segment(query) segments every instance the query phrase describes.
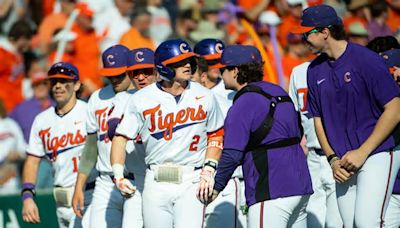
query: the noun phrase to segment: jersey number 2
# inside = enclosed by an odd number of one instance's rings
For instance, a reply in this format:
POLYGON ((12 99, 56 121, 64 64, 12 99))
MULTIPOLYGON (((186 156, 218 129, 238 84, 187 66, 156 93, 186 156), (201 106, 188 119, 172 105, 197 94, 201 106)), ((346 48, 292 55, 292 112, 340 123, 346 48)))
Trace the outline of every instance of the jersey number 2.
POLYGON ((192 143, 190 145, 189 151, 197 151, 198 149, 198 147, 197 146, 200 140, 200 136, 198 135, 194 135, 192 139, 193 139, 192 143))

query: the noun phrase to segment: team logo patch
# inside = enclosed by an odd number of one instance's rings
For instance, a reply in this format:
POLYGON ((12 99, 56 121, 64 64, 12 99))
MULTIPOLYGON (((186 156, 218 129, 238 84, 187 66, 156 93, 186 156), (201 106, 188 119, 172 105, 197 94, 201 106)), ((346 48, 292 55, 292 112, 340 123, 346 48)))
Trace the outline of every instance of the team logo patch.
POLYGON ((183 53, 188 53, 189 51, 189 50, 186 43, 181 43, 179 47, 179 48, 182 54, 183 53))
POLYGON ((143 62, 144 60, 143 55, 145 54, 141 51, 138 51, 135 55, 135 60, 138 62, 143 62))
POLYGON ((114 57, 113 55, 108 55, 106 58, 107 62, 109 66, 113 66, 115 63, 115 61, 113 61, 114 57))
POLYGON ((351 73, 350 72, 346 72, 344 75, 344 81, 348 83, 351 81, 351 76, 350 78, 351 73))
POLYGON ((223 44, 222 43, 218 43, 215 45, 215 49, 217 53, 222 53, 223 52, 222 47, 223 49, 223 44))

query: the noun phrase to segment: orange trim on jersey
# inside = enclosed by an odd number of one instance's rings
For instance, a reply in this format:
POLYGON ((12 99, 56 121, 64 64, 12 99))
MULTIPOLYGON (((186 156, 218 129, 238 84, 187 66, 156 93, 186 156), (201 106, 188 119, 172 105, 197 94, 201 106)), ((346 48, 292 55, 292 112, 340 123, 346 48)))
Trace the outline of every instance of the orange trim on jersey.
POLYGON ((68 79, 75 80, 75 79, 74 77, 62 74, 56 74, 48 76, 48 78, 59 78, 68 79))
POLYGON ((103 76, 108 77, 117 76, 122 74, 127 71, 127 67, 125 65, 124 67, 108 68, 103 68, 99 70, 100 75, 103 76))
POLYGON ((205 58, 203 59, 210 60, 220 59, 222 55, 221 53, 217 53, 213 54, 210 54, 202 56, 205 58))
POLYGON ((153 68, 155 68, 155 65, 153 64, 137 64, 133 65, 127 68, 128 72, 129 71, 140 69, 153 68))
POLYGON ((188 53, 181 54, 177 56, 171 58, 162 62, 163 65, 167 65, 172 63, 176 63, 185 59, 195 56, 194 52, 186 52, 188 53))
POLYGON ((207 138, 209 139, 215 137, 223 137, 224 135, 224 129, 222 128, 219 129, 213 132, 208 132, 207 134, 207 138))

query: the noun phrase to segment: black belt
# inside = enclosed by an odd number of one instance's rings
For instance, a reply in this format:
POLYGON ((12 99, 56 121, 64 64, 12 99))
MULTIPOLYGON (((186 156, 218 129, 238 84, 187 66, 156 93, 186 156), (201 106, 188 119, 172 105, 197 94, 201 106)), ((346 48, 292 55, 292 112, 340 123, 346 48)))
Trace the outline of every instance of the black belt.
POLYGON ((323 150, 319 148, 309 148, 315 151, 315 153, 321 156, 325 156, 325 154, 323 150))
POLYGON ((93 190, 95 187, 95 181, 87 183, 85 187, 85 191, 89 190, 93 190))
MULTIPOLYGON (((126 175, 124 175, 124 178, 131 180, 135 180, 135 177, 133 173, 129 173, 126 175)), ((109 175, 112 181, 114 181, 114 175, 109 175)))

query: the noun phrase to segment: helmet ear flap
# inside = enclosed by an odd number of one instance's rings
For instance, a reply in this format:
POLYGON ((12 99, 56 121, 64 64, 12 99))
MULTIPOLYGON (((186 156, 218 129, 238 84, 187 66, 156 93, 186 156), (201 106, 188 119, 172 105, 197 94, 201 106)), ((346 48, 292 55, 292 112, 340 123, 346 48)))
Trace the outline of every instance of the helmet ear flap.
POLYGON ((157 65, 157 67, 160 77, 165 80, 172 80, 175 76, 175 70, 162 64, 158 64, 160 65, 157 65))

